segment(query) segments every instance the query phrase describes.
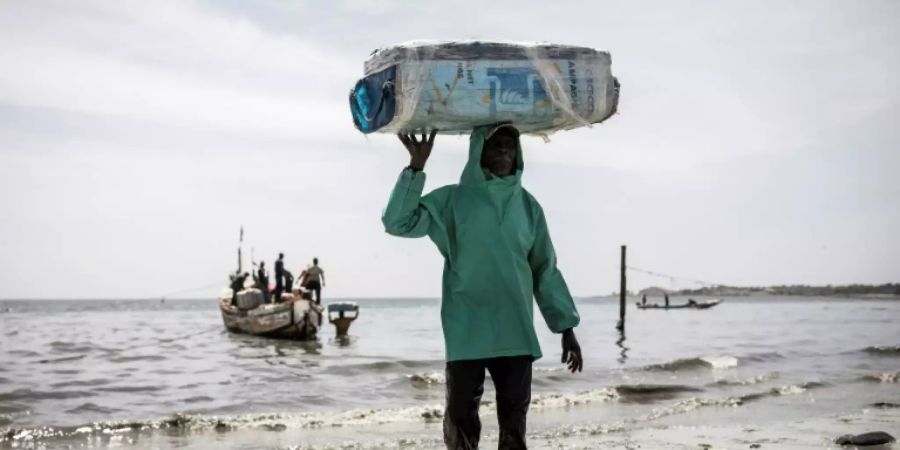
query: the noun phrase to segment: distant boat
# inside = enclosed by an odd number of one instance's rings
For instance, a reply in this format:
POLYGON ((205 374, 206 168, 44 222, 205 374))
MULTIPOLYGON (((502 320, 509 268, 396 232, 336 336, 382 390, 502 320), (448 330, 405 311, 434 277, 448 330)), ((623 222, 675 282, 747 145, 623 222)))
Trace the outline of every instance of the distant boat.
POLYGON ((239 238, 237 271, 231 276, 231 287, 239 276, 243 282, 243 288, 234 295, 230 286, 223 289, 219 295, 218 302, 225 327, 230 332, 277 338, 297 340, 314 340, 322 323, 324 308, 311 300, 298 289, 281 294, 279 301, 272 303, 264 303, 263 291, 255 287, 251 287, 246 277, 250 274, 242 270, 242 246, 244 231, 241 226, 239 238))
POLYGON ((277 303, 262 304, 262 290, 250 288, 239 291, 237 305, 232 304, 232 289, 224 289, 219 298, 219 306, 226 329, 231 332, 268 337, 298 340, 314 340, 321 326, 323 308, 312 301, 289 293, 282 294, 282 301, 277 303))
POLYGON ((640 309, 709 309, 719 304, 724 300, 720 299, 711 300, 702 302, 697 302, 689 301, 688 303, 668 306, 659 304, 643 304, 637 301, 636 306, 640 309))

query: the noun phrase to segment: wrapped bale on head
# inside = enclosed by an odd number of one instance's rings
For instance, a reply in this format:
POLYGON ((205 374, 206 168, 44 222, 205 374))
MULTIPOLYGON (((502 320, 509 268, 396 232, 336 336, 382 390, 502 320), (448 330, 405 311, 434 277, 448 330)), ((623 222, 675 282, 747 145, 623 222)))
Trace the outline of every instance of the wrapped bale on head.
POLYGON ((449 134, 468 134, 475 126, 504 122, 513 123, 522 133, 546 136, 558 130, 566 130, 601 122, 615 113, 618 105, 619 83, 612 75, 610 54, 590 48, 558 45, 468 41, 464 42, 412 42, 376 50, 365 63, 365 77, 357 82, 350 95, 350 107, 355 127, 365 134, 376 132, 394 133, 433 129, 449 134))

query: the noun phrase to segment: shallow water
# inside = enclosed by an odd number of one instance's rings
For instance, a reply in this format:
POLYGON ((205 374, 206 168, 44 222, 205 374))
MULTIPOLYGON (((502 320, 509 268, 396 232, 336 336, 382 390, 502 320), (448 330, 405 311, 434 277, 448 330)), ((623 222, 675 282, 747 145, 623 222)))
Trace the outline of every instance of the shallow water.
MULTIPOLYGON (((0 448, 75 447, 306 448, 439 447, 443 393, 443 353, 438 300, 360 300, 361 312, 348 340, 333 339, 331 327, 315 342, 289 342, 225 333, 214 301, 0 301, 0 448)), ((900 374, 900 300, 793 298, 729 299, 711 310, 628 310, 626 339, 616 334, 617 303, 611 299, 579 299, 582 324, 576 331, 587 358, 584 373, 568 374, 559 365, 559 337, 548 332, 540 316, 535 319, 545 356, 536 362, 529 435, 533 445, 591 447, 593 442, 636 435, 649 439, 655 429, 673 433, 696 426, 725 430, 757 427, 790 430, 811 429, 823 436, 803 436, 812 446, 825 446, 838 435, 893 421, 895 436, 900 374), (858 424, 846 419, 860 415, 858 424)), ((488 381, 483 410, 486 443, 496 434, 491 387, 488 381)), ((801 436, 767 436, 763 439, 797 439, 801 436)), ((737 442, 737 433, 722 432, 737 442)))

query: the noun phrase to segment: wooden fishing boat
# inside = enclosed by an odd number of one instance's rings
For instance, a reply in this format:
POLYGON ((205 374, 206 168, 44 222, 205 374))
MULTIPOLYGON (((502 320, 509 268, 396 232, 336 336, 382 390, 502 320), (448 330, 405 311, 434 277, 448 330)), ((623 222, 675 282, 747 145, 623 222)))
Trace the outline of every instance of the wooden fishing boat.
POLYGON ((219 307, 226 329, 231 332, 276 338, 299 340, 314 340, 321 326, 324 308, 311 300, 308 294, 296 288, 289 292, 281 293, 278 300, 267 304, 263 292, 248 278, 250 274, 243 271, 242 247, 244 231, 241 226, 237 256, 237 271, 230 275, 230 285, 222 290, 218 298, 219 307), (232 288, 238 291, 236 296, 232 288))
POLYGON ((703 302, 690 302, 685 304, 671 305, 668 306, 659 304, 643 304, 637 301, 636 306, 640 309, 708 309, 718 305, 723 301, 720 298, 703 302))
MULTIPOLYGON (((322 324, 323 308, 312 301, 293 294, 282 294, 282 301, 276 303, 251 305, 248 309, 245 301, 232 304, 232 295, 230 289, 225 289, 219 297, 219 306, 225 327, 231 332, 276 338, 299 340, 314 340, 322 324)), ((257 292, 261 298, 261 291, 252 288, 243 290, 239 294, 239 299, 255 297, 257 292)))

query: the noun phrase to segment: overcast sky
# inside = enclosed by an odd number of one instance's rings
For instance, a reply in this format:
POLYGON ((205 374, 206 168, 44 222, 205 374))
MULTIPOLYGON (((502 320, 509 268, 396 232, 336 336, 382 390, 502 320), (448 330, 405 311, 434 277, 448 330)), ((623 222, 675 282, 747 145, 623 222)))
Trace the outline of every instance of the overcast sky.
MULTIPOLYGON (((556 133, 550 143, 525 137, 525 186, 543 203, 564 275, 575 295, 607 294, 617 289, 619 245, 628 244, 630 265, 684 277, 738 285, 900 282, 900 88, 900 1, 525 2, 520 0, 469 3, 354 0, 324 2, 244 1, 22 1, 0 1, 0 298, 144 298, 222 282, 235 267, 238 229, 246 227, 245 252, 270 263, 281 250, 294 272, 318 255, 327 274, 326 297, 439 296, 442 260, 430 241, 393 238, 384 233, 379 216, 399 172, 409 160, 394 135, 363 136, 353 128, 346 97, 372 49, 408 40, 472 38, 554 42, 608 50, 622 87, 619 114, 595 128, 556 133)), ((466 137, 437 136, 425 190, 456 182, 465 161, 466 137)), ((689 283, 633 273, 630 286, 695 287, 689 283)), ((218 286, 179 294, 188 297, 213 297, 218 286)))

